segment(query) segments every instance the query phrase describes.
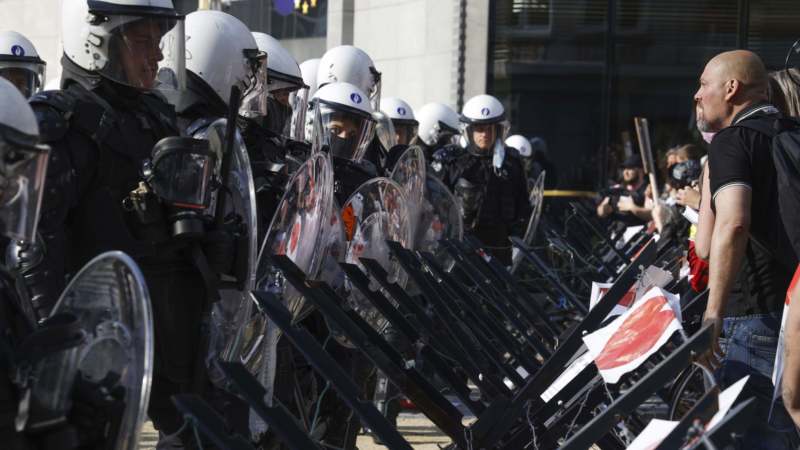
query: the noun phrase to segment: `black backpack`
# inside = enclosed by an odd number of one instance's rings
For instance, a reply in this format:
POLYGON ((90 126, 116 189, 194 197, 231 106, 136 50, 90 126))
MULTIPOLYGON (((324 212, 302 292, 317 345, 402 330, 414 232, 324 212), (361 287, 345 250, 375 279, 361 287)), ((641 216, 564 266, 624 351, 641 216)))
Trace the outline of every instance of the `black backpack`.
POLYGON ((778 202, 781 215, 788 238, 796 256, 800 256, 800 119, 791 117, 778 117, 774 121, 754 120, 746 120, 736 125, 764 133, 772 138, 772 155, 777 177, 778 202))

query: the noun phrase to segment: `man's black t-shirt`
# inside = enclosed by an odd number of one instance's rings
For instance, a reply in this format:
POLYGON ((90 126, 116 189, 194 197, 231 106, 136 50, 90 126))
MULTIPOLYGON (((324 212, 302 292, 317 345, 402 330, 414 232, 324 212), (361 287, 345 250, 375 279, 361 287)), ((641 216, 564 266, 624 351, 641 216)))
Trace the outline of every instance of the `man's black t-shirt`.
POLYGON ((732 186, 747 186, 752 192, 750 235, 743 264, 729 297, 725 316, 732 317, 777 311, 781 310, 794 267, 785 252, 788 248, 788 240, 779 212, 775 169, 771 152, 771 136, 742 125, 762 120, 763 124, 772 124, 778 117, 777 109, 766 104, 759 104, 742 111, 733 120, 733 125, 722 130, 715 135, 709 150, 710 184, 712 199, 721 191, 732 186))

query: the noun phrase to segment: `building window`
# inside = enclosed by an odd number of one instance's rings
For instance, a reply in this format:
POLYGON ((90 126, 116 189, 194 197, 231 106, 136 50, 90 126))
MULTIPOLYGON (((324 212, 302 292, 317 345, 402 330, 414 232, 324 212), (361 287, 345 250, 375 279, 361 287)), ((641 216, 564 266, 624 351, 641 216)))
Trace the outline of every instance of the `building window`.
POLYGON ((548 143, 551 158, 560 166, 559 183, 563 188, 595 188, 615 174, 616 164, 628 151, 637 151, 633 116, 648 116, 654 150, 659 153, 676 144, 700 141, 693 123, 693 95, 697 88, 697 80, 706 62, 715 54, 742 46, 758 53, 770 70, 782 69, 787 50, 797 37, 797 25, 800 21, 800 2, 793 0, 499 0, 492 2, 487 91, 501 98, 509 113, 513 133, 543 137, 548 143), (749 8, 740 14, 739 8, 749 8))
POLYGON ((223 0, 223 10, 235 16, 241 20, 253 31, 264 32, 280 40, 284 39, 317 38, 325 37, 327 32, 327 0, 223 0))

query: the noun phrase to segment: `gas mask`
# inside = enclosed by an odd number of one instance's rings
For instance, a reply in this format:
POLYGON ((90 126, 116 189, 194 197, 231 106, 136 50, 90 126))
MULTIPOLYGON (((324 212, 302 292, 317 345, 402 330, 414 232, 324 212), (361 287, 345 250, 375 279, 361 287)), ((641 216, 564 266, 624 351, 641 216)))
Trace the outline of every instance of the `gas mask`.
MULTIPOLYGON (((196 238, 204 232, 204 216, 210 202, 216 164, 216 155, 209 149, 209 141, 183 137, 169 137, 161 140, 154 146, 151 160, 144 163, 143 172, 146 186, 139 186, 145 189, 149 188, 166 209, 167 220, 171 227, 171 236, 179 238, 196 238)), ((130 196, 145 197, 135 191, 130 196)), ((145 222, 153 217, 145 217, 145 222)))

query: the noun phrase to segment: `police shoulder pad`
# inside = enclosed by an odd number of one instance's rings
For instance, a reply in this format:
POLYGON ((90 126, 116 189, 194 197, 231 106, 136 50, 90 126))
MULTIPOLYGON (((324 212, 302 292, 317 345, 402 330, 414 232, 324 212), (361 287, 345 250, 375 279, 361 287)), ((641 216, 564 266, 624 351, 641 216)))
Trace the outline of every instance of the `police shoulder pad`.
POLYGON ((46 91, 37 94, 32 97, 29 102, 36 116, 39 128, 40 136, 42 142, 51 142, 59 140, 63 138, 69 128, 69 121, 76 107, 77 99, 66 91, 46 91))

